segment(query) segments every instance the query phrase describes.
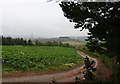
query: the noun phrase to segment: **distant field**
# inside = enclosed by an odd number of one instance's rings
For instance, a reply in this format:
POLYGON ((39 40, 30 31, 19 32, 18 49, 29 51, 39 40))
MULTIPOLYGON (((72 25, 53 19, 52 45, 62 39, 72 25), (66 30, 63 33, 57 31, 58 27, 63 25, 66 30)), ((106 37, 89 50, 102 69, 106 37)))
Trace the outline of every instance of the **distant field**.
POLYGON ((2 56, 3 72, 8 72, 25 71, 38 71, 55 70, 62 70, 67 69, 78 64, 82 63, 82 61, 81 57, 77 54, 75 49, 71 48, 62 47, 58 47, 42 46, 3 46, 2 49, 2 56))
POLYGON ((73 41, 69 41, 67 42, 62 42, 65 43, 69 43, 71 45, 80 45, 82 43, 73 41))
POLYGON ((61 42, 63 43, 67 43, 73 46, 78 46, 87 44, 86 43, 86 41, 67 41, 65 42, 61 42))

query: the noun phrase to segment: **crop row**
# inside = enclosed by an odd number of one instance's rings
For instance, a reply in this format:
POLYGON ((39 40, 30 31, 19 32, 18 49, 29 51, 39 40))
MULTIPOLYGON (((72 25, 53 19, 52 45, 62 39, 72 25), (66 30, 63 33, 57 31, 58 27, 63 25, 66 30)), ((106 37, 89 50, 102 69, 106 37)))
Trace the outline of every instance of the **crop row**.
POLYGON ((55 68, 53 69, 58 68, 62 66, 64 69, 64 67, 68 67, 67 64, 69 65, 70 64, 79 64, 81 62, 81 58, 80 57, 76 52, 75 50, 71 48, 60 47, 56 47, 40 46, 3 46, 2 49, 2 62, 3 64, 13 68, 21 71, 34 70, 44 70, 44 69, 53 67, 55 68))

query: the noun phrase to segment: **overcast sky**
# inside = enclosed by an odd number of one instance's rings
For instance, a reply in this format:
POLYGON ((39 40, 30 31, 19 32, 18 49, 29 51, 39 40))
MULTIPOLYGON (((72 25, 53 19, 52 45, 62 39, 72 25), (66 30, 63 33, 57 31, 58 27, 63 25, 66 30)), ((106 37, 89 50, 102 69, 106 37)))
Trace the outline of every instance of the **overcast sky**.
POLYGON ((1 18, 0 21, 1 23, 2 21, 2 26, 0 24, 0 27, 2 27, 2 32, 3 35, 7 35, 12 36, 16 35, 19 36, 31 36, 32 32, 34 37, 51 37, 68 36, 85 36, 87 35, 87 31, 86 30, 81 32, 80 33, 79 29, 74 29, 74 23, 69 22, 69 20, 65 17, 64 16, 62 10, 59 5, 59 3, 55 3, 55 1, 49 2, 46 1, 48 0, 2 0, 2 18, 1 16, 2 20, 1 22, 1 18))

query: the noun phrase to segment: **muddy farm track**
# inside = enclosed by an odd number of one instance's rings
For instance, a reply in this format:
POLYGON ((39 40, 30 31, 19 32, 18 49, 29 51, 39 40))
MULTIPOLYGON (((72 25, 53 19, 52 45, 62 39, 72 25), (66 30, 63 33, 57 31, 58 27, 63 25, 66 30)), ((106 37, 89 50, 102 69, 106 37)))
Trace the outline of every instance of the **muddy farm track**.
MULTIPOLYGON (((84 70, 83 68, 83 64, 80 65, 69 70, 61 71, 55 71, 39 72, 33 72, 15 73, 17 74, 11 73, 3 73, 3 76, 2 81, 5 82, 50 82, 54 80, 57 82, 73 82, 75 81, 75 77, 80 77, 81 79, 82 80, 83 80, 83 76, 82 71, 84 70)), ((102 61, 97 58, 94 57, 86 54, 80 51, 77 51, 80 56, 85 57, 87 55, 90 59, 95 61, 94 67, 98 68, 96 69, 98 70, 94 73, 96 77, 96 78, 100 78, 104 80, 105 80, 112 74, 110 70, 106 67, 102 61), (102 70, 101 74, 100 72, 99 74, 99 70, 102 70)))

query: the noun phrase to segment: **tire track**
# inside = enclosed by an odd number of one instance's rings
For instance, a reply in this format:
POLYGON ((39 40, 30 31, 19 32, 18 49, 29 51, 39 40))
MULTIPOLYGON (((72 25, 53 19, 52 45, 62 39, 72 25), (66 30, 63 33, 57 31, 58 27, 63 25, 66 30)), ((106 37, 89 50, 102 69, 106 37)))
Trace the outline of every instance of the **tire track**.
MULTIPOLYGON (((3 78, 3 82, 50 82, 54 80, 57 82, 74 82, 75 81, 75 77, 78 77, 83 78, 83 74, 82 73, 84 65, 79 67, 78 67, 74 69, 69 70, 67 71, 54 74, 46 74, 34 76, 25 76, 17 78, 3 78)), ((77 51, 78 54, 84 58, 86 56, 88 56, 90 59, 95 61, 95 66, 94 67, 98 66, 96 65, 98 64, 96 59, 92 57, 91 57, 84 53, 80 51, 77 51)))

